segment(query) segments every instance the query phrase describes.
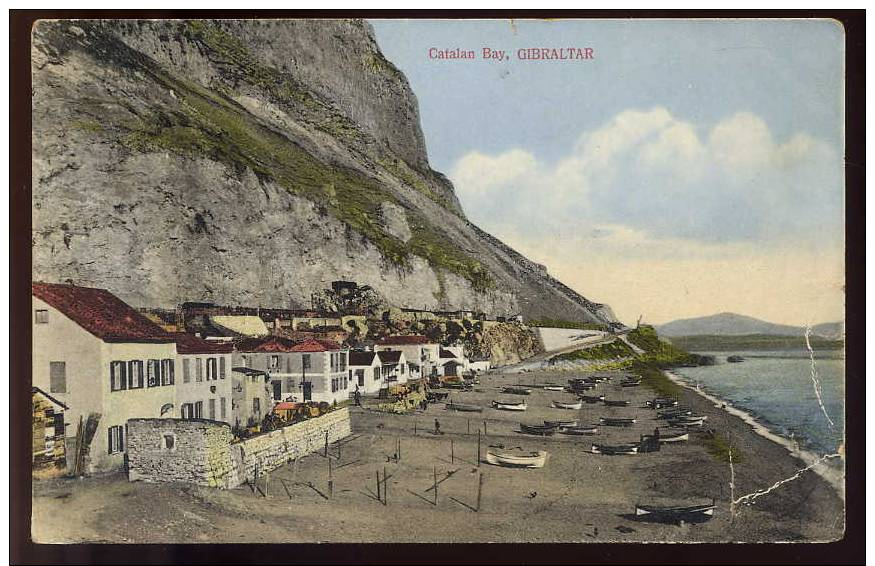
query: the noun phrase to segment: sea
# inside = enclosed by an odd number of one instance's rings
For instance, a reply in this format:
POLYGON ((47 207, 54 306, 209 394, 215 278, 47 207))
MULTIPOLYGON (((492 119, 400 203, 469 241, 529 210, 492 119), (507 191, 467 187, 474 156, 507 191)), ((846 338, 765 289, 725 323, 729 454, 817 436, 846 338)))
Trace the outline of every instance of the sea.
POLYGON ((842 350, 814 350, 814 362, 823 408, 819 402, 812 376, 812 363, 807 350, 782 350, 778 351, 728 351, 695 353, 715 356, 717 365, 673 369, 672 373, 686 383, 747 413, 760 425, 788 441, 788 446, 798 446, 799 450, 822 456, 835 453, 843 449, 845 424, 845 365, 842 350), (738 363, 727 363, 727 356, 739 355, 745 360, 738 363))

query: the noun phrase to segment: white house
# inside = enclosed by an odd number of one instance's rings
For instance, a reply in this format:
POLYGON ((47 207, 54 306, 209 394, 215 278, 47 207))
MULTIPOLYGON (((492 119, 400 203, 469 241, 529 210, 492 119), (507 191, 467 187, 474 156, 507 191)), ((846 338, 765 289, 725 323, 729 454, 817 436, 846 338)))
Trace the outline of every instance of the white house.
POLYGON ((183 419, 198 418, 221 421, 233 425, 232 392, 233 379, 231 375, 232 354, 233 348, 231 343, 209 342, 191 334, 181 333, 173 333, 176 342, 178 375, 175 383, 176 397, 175 415, 183 419))
POLYGON ((386 337, 377 342, 374 348, 377 351, 390 351, 394 350, 404 352, 406 360, 420 365, 422 377, 437 374, 440 362, 439 353, 440 345, 421 335, 400 335, 386 337))
POLYGON ((438 372, 442 375, 449 376, 461 376, 468 366, 468 360, 464 355, 461 347, 449 347, 445 348, 441 347, 439 351, 439 368, 438 372))
POLYGON ((311 339, 298 342, 279 336, 270 336, 265 338, 244 339, 235 344, 234 366, 261 370, 267 372, 272 401, 308 401, 333 403, 348 400, 352 388, 347 368, 348 351, 335 342, 311 339))
POLYGON ((33 346, 32 355, 32 385, 43 389, 68 407, 64 414, 68 469, 73 467, 76 456, 76 438, 80 420, 91 429, 83 437, 93 433, 83 471, 106 471, 123 467, 126 441, 126 423, 129 418, 174 417, 176 368, 176 344, 173 336, 106 290, 60 284, 32 283, 33 346))
POLYGON ((348 357, 348 374, 353 392, 357 388, 362 395, 372 395, 378 393, 382 386, 382 364, 375 351, 350 351, 348 357))
POLYGON ((399 350, 385 350, 376 352, 381 365, 381 374, 385 387, 396 384, 402 384, 408 382, 408 371, 406 358, 404 352, 399 350))

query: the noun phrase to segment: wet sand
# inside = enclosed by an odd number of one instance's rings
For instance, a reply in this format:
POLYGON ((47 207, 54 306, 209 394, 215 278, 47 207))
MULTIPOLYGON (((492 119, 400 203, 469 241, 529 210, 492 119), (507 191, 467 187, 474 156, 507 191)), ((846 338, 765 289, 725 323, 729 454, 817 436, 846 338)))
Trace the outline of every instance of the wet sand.
MULTIPOLYGON (((631 442, 665 424, 643 403, 656 395, 646 387, 624 388, 604 383, 591 393, 631 401, 629 408, 584 404, 580 411, 550 408, 551 400, 574 401, 572 394, 535 389, 526 397, 499 393, 502 385, 563 383, 582 373, 542 371, 508 375, 486 374, 472 392, 450 392, 451 401, 488 407, 492 400, 526 400, 528 411, 514 412, 485 408, 481 414, 449 411, 441 403, 411 415, 393 415, 355 408, 352 415, 353 436, 331 446, 333 493, 329 498, 327 458, 317 453, 271 473, 259 483, 259 492, 244 488, 224 491, 187 485, 129 483, 122 474, 97 478, 35 482, 33 535, 40 541, 177 542, 617 542, 829 541, 841 538, 844 526, 843 501, 826 481, 811 471, 746 505, 739 506, 735 518, 730 518, 730 466, 709 454, 702 443, 706 432, 693 430, 690 442, 664 446, 660 451, 629 456, 608 456, 589 453, 593 442, 631 442), (639 522, 633 517, 635 503, 707 502, 714 497, 717 507, 714 518, 707 523, 681 526, 639 522), (597 424, 599 416, 635 416, 639 421, 631 427, 603 427, 593 437, 534 437, 518 433, 519 423, 538 424, 544 420, 577 419, 582 424, 597 424), (543 469, 509 469, 477 461, 477 432, 481 438, 481 458, 489 446, 547 450, 550 456, 543 469), (389 475, 386 505, 376 498, 376 472, 389 475), (481 473, 483 482, 479 511, 476 498, 481 473), (432 489, 435 472, 439 482, 436 503, 432 489), (440 421, 441 435, 433 434, 435 418, 440 421), (393 458, 400 439, 400 460, 393 458)), ((735 465, 735 497, 771 486, 805 466, 782 446, 756 434, 748 423, 719 409, 693 391, 685 390, 681 402, 709 417, 706 425, 719 431, 741 450, 743 461, 735 465)))

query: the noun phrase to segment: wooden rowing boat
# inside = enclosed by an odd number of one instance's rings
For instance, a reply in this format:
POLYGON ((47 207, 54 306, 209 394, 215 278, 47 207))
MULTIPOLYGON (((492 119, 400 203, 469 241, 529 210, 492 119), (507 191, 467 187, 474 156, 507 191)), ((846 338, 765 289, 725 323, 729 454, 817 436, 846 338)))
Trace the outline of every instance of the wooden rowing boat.
POLYGON ((638 444, 606 445, 592 444, 591 452, 595 454, 616 455, 628 455, 637 454, 639 449, 638 444))
POLYGON ((553 400, 552 405, 554 408, 570 410, 578 410, 582 408, 582 401, 578 400, 577 402, 568 403, 553 400))
POLYGON ((634 381, 625 381, 620 383, 621 388, 622 387, 636 387, 641 385, 641 380, 636 380, 634 381))
POLYGON ((703 426, 705 420, 705 416, 701 418, 690 418, 670 419, 669 422, 670 425, 676 427, 686 427, 703 426))
POLYGON ((630 400, 608 400, 606 399, 603 401, 606 406, 615 406, 624 407, 630 405, 630 400))
POLYGON ((678 524, 682 522, 691 523, 698 523, 710 520, 713 517, 716 505, 712 502, 711 504, 684 506, 672 506, 636 505, 635 513, 637 520, 642 520, 665 523, 673 523, 678 524))
POLYGON ((445 403, 445 409, 458 411, 463 412, 482 412, 484 407, 477 405, 454 403, 445 403))
POLYGON ((557 426, 537 425, 527 425, 520 422, 520 430, 522 433, 542 436, 546 436, 553 435, 556 431, 558 427, 557 426))
POLYGON ((601 417, 600 420, 601 424, 608 426, 630 426, 636 422, 636 418, 605 417, 601 417))
POLYGON ((549 391, 560 391, 560 392, 565 390, 565 387, 557 385, 546 385, 542 387, 544 388, 542 389, 549 391))
POLYGON ((590 404, 602 402, 604 401, 605 397, 604 395, 596 396, 591 396, 583 395, 579 397, 582 401, 590 404))
POLYGON ((502 393, 508 394, 523 395, 531 395, 531 389, 519 387, 505 387, 502 389, 502 393))
POLYGON ((560 434, 573 435, 593 435, 597 433, 598 429, 595 425, 587 425, 583 426, 567 426, 559 427, 558 431, 560 434))
POLYGON ((646 406, 657 410, 665 408, 675 407, 678 405, 678 401, 674 399, 658 398, 644 402, 646 406))
POLYGON ((524 402, 520 402, 512 403, 504 402, 492 401, 492 407, 499 410, 518 411, 523 411, 527 410, 527 404, 524 402))
POLYGON ((486 459, 488 463, 501 466, 510 467, 541 468, 545 465, 548 453, 545 451, 517 452, 503 452, 487 451, 486 455, 486 459))
POLYGON ((668 410, 657 412, 657 418, 670 419, 688 416, 692 414, 692 410, 684 408, 677 408, 668 410))
POLYGON ((685 431, 680 431, 676 432, 665 433, 661 432, 659 436, 659 440, 660 444, 674 443, 688 441, 689 439, 689 432, 685 431))
POLYGON ((544 426, 557 428, 558 427, 573 427, 578 425, 578 420, 558 420, 554 421, 550 420, 544 420, 544 426))

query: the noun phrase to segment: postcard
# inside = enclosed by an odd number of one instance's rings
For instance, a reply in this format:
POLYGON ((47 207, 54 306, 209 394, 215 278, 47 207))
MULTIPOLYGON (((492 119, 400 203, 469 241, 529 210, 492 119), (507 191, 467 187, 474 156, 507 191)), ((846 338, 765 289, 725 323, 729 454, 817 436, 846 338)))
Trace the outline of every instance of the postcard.
POLYGON ((846 449, 845 414, 845 27, 828 18, 376 19, 39 19, 32 28, 32 297, 32 540, 37 543, 703 543, 835 542, 846 536, 846 449))

